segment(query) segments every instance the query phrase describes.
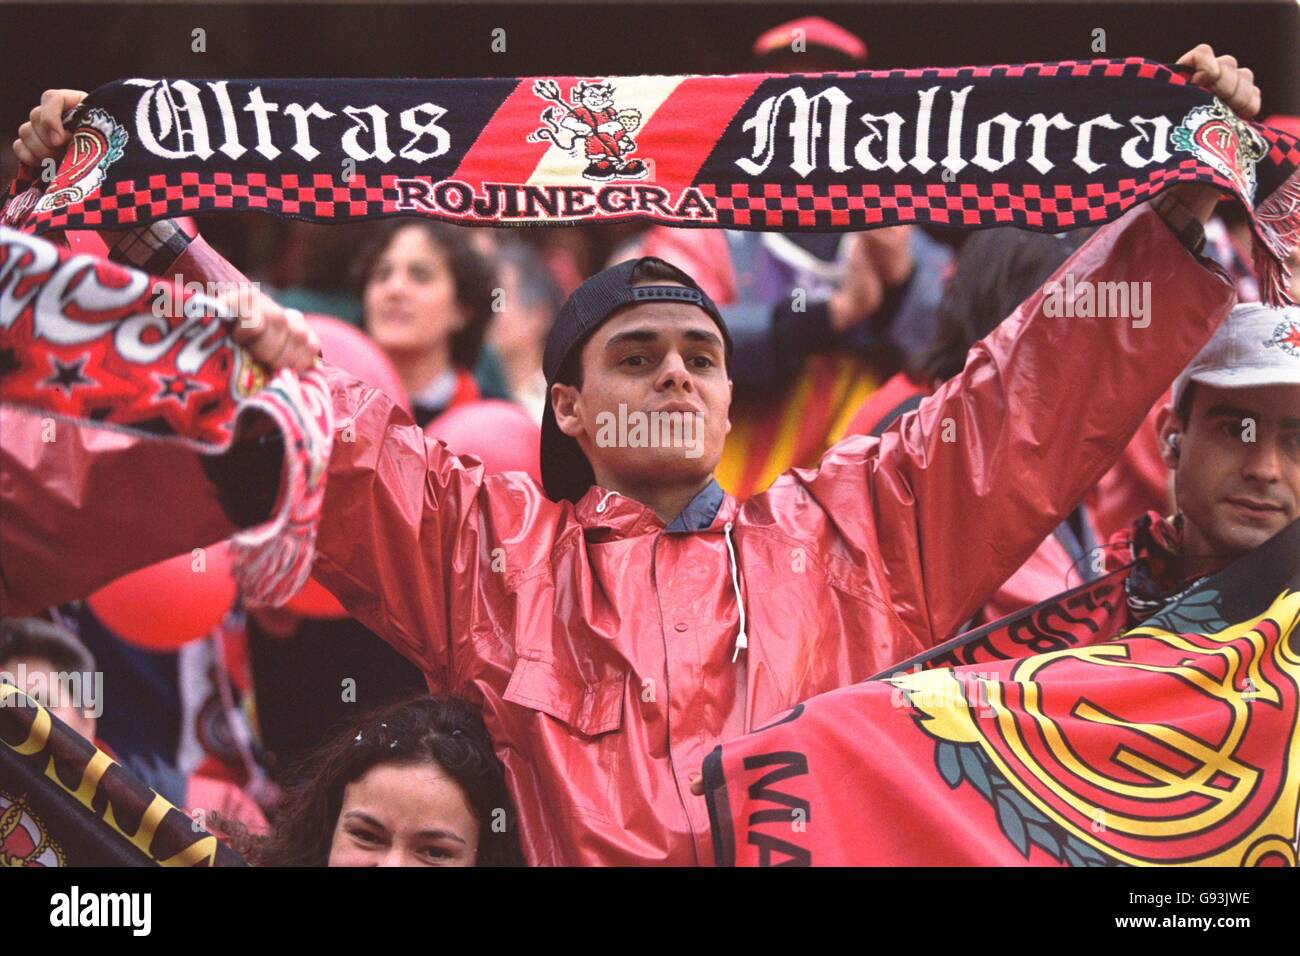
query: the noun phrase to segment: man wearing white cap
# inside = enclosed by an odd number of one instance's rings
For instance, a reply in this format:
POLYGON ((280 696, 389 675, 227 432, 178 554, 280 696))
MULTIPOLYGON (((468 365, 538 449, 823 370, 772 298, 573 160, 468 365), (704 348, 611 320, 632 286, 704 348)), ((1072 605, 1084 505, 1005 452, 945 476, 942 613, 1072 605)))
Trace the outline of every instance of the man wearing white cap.
MULTIPOLYGON (((1173 474, 1178 515, 1170 522, 1149 514, 1134 527, 1133 538, 1140 541, 1148 532, 1155 550, 1168 558, 1156 565, 1163 573, 1153 573, 1145 596, 1150 605, 1162 605, 1178 591, 1256 548, 1300 516, 1300 307, 1272 308, 1256 303, 1238 304, 1210 341, 1174 382, 1173 404, 1162 409, 1156 422, 1162 455, 1173 474)), ((1138 611, 1143 595, 1135 594, 1130 580, 1129 607, 1138 611)))

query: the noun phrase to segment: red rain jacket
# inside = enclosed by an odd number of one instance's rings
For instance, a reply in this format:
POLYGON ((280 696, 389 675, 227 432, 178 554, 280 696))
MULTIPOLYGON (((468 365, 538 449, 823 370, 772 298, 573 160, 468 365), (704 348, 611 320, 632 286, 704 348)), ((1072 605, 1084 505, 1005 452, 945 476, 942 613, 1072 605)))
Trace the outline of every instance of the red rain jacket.
MULTIPOLYGON (((1155 424, 1160 408, 1171 400, 1168 392, 1154 404, 1145 420, 1118 460, 1084 498, 1099 546, 1114 535, 1129 531, 1134 518, 1152 510, 1162 515, 1171 509, 1170 474, 1160 455, 1155 424)), ((979 612, 976 624, 989 623, 1036 604, 1086 581, 1079 560, 1054 532, 1044 539, 1028 560, 1001 584, 979 612)), ((931 392, 928 386, 914 382, 904 371, 891 377, 863 403, 846 430, 846 434, 869 434, 882 430, 879 424, 901 407, 910 407, 931 392)))
MULTIPOLYGON (((517 474, 486 476, 475 458, 458 458, 422 433, 392 400, 340 372, 331 372, 337 429, 354 428, 355 441, 335 441, 314 573, 361 621, 421 666, 432 688, 464 694, 482 705, 520 813, 524 853, 531 864, 708 864, 713 858, 705 799, 690 793, 690 780, 712 748, 808 698, 865 678, 950 636, 1030 554, 1117 458, 1151 406, 1227 314, 1235 298, 1230 282, 1191 255, 1150 207, 1142 206, 1101 230, 1064 265, 1080 281, 1150 281, 1151 326, 1135 330, 1128 320, 1048 318, 1037 294, 974 349, 964 371, 877 439, 854 436, 829 449, 817 469, 794 469, 741 506, 728 495, 708 530, 671 534, 648 506, 595 487, 576 505, 552 503, 532 480, 517 474), (749 642, 733 663, 742 623, 749 642)), ((220 519, 210 485, 194 483, 182 508, 173 489, 152 497, 134 483, 127 455, 116 455, 113 490, 98 470, 99 457, 74 453, 58 483, 58 504, 132 490, 169 511, 165 545, 175 551, 209 542, 220 519)), ((3 550, 5 587, 46 604, 73 572, 45 549, 3 550)), ((115 540, 120 571, 165 556, 127 524, 115 540)), ((63 511, 41 522, 65 554, 86 530, 87 514, 63 511)), ((189 278, 231 278, 198 241, 177 265, 189 278)), ((59 443, 25 451, 23 466, 37 471, 66 455, 59 443)), ((86 444, 122 442, 82 430, 86 444)))

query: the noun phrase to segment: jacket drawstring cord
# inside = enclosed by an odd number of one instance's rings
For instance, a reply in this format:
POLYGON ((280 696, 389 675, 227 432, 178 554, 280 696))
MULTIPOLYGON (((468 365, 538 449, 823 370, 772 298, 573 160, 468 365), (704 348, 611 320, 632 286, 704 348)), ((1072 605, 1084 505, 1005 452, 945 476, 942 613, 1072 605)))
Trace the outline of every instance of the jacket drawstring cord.
POLYGON ((606 508, 607 503, 609 499, 619 492, 611 491, 605 494, 595 508, 596 513, 603 514, 606 508))
POLYGON ((738 563, 732 537, 733 523, 729 521, 725 525, 724 532, 727 545, 731 569, 731 576, 739 610, 739 632, 736 639, 732 662, 736 662, 741 651, 747 649, 748 643, 746 628, 746 612, 739 579, 738 563))

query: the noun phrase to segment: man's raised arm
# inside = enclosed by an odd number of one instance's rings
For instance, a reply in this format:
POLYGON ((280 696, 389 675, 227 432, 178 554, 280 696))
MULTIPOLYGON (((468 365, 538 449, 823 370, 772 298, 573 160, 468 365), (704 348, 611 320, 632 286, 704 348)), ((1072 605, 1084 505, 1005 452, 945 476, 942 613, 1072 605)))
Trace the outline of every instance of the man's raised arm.
MULTIPOLYGON (((482 469, 470 469, 436 440, 428 438, 403 408, 383 392, 324 362, 333 408, 335 431, 316 546, 318 556, 312 574, 330 589, 354 617, 395 646, 427 674, 450 674, 455 635, 465 636, 452 622, 454 555, 477 514, 482 469)), ((262 521, 272 512, 282 455, 274 436, 251 433, 225 455, 208 460, 207 469, 232 520, 243 527, 262 521)), ((188 281, 238 283, 249 281, 201 239, 195 239, 167 271, 188 281)), ((262 297, 252 311, 264 336, 286 327, 285 309, 262 297)), ((300 346, 290 329, 287 347, 273 338, 263 349, 290 354, 300 346)))
MULTIPOLYGON (((476 514, 481 469, 468 469, 443 446, 432 440, 390 398, 326 364, 336 430, 318 536, 315 576, 334 591, 351 613, 417 663, 426 674, 447 673, 452 666, 452 633, 449 603, 452 554, 476 514)), ((0 588, 6 604, 31 612, 46 603, 80 597, 122 573, 266 521, 275 510, 284 453, 270 420, 253 416, 257 423, 244 429, 224 455, 205 457, 132 437, 80 428, 88 448, 113 444, 114 454, 77 454, 70 441, 39 447, 14 465, 17 477, 52 488, 70 487, 68 501, 35 491, 27 497, 43 518, 37 527, 59 535, 64 545, 90 540, 109 506, 104 489, 112 487, 112 506, 123 505, 126 514, 157 516, 156 522, 136 521, 152 533, 121 535, 98 559, 84 562, 94 572, 61 575, 52 583, 8 579, 25 569, 6 558, 0 588), (148 479, 137 487, 129 483, 142 474, 148 479)), ((102 233, 114 261, 155 274, 245 291, 253 284, 201 238, 190 238, 173 223, 164 221, 137 228, 102 233)), ((305 370, 316 363, 320 344, 303 317, 256 292, 229 296, 240 311, 232 336, 255 357, 275 369, 305 370)), ((23 163, 37 169, 46 158, 58 159, 70 142, 61 117, 86 95, 76 90, 49 90, 22 128, 14 149, 23 163)), ((39 541, 30 548, 6 535, 7 553, 40 554, 39 541)), ((7 441, 0 464, 28 451, 7 441)))
MULTIPOLYGON (((1194 252, 1218 200, 1217 190, 1197 183, 1176 186, 1098 231, 1038 291, 970 352, 964 370, 883 434, 879 440, 850 438, 828 451, 807 487, 848 538, 879 558, 888 599, 921 644, 927 647, 950 637, 1057 526, 1118 457, 1150 409, 1230 311, 1236 298, 1230 281, 1194 252), (1102 301, 1122 283, 1129 302, 1146 302, 1146 315, 1080 315, 1059 306, 1068 283, 1102 301)), ((1197 67, 1195 78, 1248 116, 1259 107, 1259 95, 1248 72, 1202 45, 1181 60, 1197 67)))

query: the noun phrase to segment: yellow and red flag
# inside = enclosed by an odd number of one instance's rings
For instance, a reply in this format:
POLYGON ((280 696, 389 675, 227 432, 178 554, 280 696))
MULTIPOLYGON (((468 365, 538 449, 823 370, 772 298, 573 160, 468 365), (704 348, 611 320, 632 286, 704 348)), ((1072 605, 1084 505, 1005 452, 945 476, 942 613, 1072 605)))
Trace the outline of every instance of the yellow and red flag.
POLYGON ((717 748, 704 764, 718 863, 738 865, 1156 865, 1295 866, 1300 781, 1300 521, 1190 590, 1152 617, 1108 641, 1105 626, 1122 594, 1117 573, 949 643, 880 677, 811 699, 760 730, 717 748), (1058 650, 1007 658, 1008 635, 1051 632, 1045 621, 1081 625, 1058 630, 1058 650))

